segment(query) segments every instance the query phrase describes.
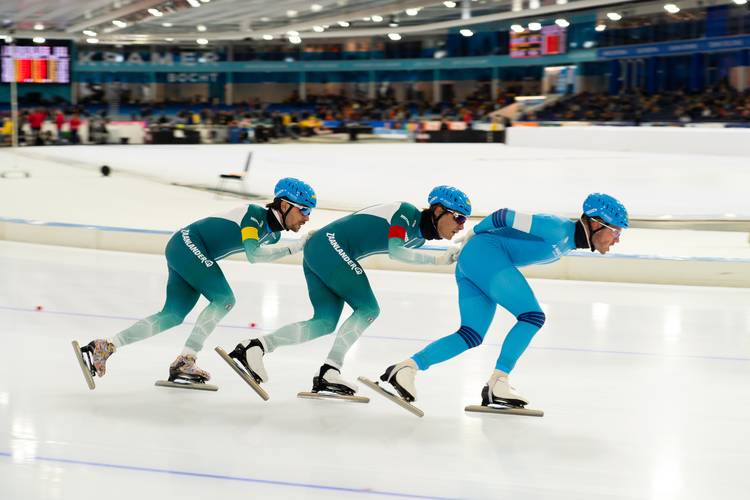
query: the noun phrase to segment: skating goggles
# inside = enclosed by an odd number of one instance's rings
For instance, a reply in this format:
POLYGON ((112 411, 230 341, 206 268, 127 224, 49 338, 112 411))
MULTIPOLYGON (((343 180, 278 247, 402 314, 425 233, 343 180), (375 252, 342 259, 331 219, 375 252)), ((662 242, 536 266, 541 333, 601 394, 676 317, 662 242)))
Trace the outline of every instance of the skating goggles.
POLYGON ((601 225, 608 229, 613 233, 616 238, 620 237, 622 233, 622 229, 611 226, 605 223, 600 219, 596 219, 601 225))
POLYGON ((288 200, 284 200, 292 206, 298 208, 302 215, 307 216, 311 215, 312 208, 297 204, 292 202, 288 200))
POLYGON ((446 209, 447 212, 451 214, 457 224, 463 224, 466 222, 467 218, 465 215, 449 210, 446 209))

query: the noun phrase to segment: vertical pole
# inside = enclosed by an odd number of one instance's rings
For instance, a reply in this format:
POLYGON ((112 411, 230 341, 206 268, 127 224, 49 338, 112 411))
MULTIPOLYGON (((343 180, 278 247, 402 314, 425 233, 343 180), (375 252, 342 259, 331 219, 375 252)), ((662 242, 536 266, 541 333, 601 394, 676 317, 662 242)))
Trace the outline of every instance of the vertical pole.
POLYGON ((15 41, 13 41, 10 46, 11 52, 12 69, 10 86, 11 96, 11 110, 12 132, 12 147, 18 147, 18 128, 19 126, 18 111, 17 79, 15 59, 16 55, 15 45, 15 41))

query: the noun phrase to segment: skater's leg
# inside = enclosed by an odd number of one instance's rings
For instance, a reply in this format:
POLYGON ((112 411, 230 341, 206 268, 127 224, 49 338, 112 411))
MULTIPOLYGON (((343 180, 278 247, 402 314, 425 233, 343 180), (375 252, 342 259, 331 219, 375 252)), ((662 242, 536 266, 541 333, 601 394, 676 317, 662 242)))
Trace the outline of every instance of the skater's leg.
POLYGON ((234 295, 221 270, 217 264, 208 269, 198 285, 201 292, 210 302, 199 315, 189 337, 186 342, 183 354, 190 354, 194 355, 201 350, 206 339, 211 333, 219 322, 225 317, 234 306, 236 302, 234 295))
MULTIPOLYGON (((328 287, 318 275, 313 271, 306 262, 302 265, 307 284, 309 297, 314 309, 313 317, 309 320, 286 325, 275 331, 259 339, 265 352, 270 352, 281 346, 299 344, 333 332, 339 319, 343 308, 344 300, 328 287)), ((249 340, 242 344, 247 347, 249 340)))
POLYGON ((496 369, 506 374, 512 371, 518 360, 527 348, 534 336, 544 324, 546 318, 525 278, 516 267, 511 266, 491 275, 487 291, 494 301, 517 317, 517 321, 504 340, 501 352, 496 363, 496 369))
POLYGON ((112 343, 118 348, 150 337, 182 323, 185 317, 194 306, 200 295, 179 273, 170 267, 169 272, 166 293, 166 301, 161 311, 144 319, 140 320, 130 327, 120 332, 112 338, 112 343))
POLYGON ((343 364, 346 353, 358 339, 364 331, 381 313, 368 279, 365 273, 357 274, 347 269, 342 272, 336 273, 329 282, 334 290, 352 307, 353 313, 341 326, 338 331, 333 345, 326 360, 326 364, 340 370, 343 364))
POLYGON ((461 318, 461 326, 456 332, 431 343, 412 357, 418 368, 423 371, 435 364, 440 363, 458 355, 468 349, 480 345, 493 319, 496 307, 496 303, 490 298, 467 277, 457 270, 456 277, 459 295, 459 306, 461 318))

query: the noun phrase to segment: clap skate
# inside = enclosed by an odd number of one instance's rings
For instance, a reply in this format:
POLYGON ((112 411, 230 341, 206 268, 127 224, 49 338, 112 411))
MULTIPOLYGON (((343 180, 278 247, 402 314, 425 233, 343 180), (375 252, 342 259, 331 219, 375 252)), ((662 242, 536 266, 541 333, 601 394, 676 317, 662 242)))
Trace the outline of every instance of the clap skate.
POLYGON ((72 345, 78 362, 88 386, 91 391, 95 388, 94 376, 98 375, 100 377, 104 376, 106 369, 106 361, 111 354, 115 352, 115 347, 110 341, 99 339, 91 342, 82 348, 76 340, 72 341, 72 345))
POLYGON ((414 383, 417 367, 413 360, 410 359, 388 367, 380 378, 381 382, 390 384, 397 394, 385 389, 380 382, 374 382, 364 377, 359 377, 358 380, 378 393, 412 413, 419 417, 423 417, 425 412, 410 403, 416 400, 416 392, 414 383))
POLYGON ((321 398, 343 400, 351 402, 368 403, 370 398, 354 395, 358 389, 356 385, 346 381, 340 376, 340 370, 328 364, 324 364, 320 369, 318 375, 313 378, 313 386, 311 392, 299 392, 297 397, 311 399, 323 399, 321 398))
POLYGON ((191 355, 181 355, 170 365, 168 381, 160 380, 155 383, 156 386, 211 391, 218 391, 218 386, 205 383, 210 379, 210 375, 206 371, 195 366, 195 356, 191 355))
POLYGON ((264 350, 261 343, 258 339, 253 339, 246 347, 238 343, 234 350, 228 354, 220 347, 216 347, 215 350, 228 365, 263 399, 267 401, 270 398, 268 394, 259 384, 268 380, 262 361, 264 350))
POLYGON ((482 390, 482 405, 471 405, 466 407, 464 411, 473 412, 503 414, 510 414, 542 417, 545 413, 539 410, 525 409, 528 401, 516 391, 513 387, 509 385, 507 374, 496 370, 482 390))

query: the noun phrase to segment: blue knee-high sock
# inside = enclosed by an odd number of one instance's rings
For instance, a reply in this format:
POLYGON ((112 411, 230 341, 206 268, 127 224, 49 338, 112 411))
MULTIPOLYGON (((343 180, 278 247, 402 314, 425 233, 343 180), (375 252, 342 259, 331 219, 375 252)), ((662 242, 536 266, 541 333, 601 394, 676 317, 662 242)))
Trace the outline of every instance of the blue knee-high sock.
POLYGON ((495 365, 496 369, 509 374, 518 360, 528 346, 536 332, 542 327, 545 321, 545 315, 541 312, 527 312, 519 315, 516 325, 510 330, 503 343, 500 355, 495 365))
POLYGON ((419 369, 424 370, 435 364, 445 361, 463 352, 469 348, 477 347, 483 341, 483 336, 471 328, 463 325, 458 331, 431 343, 421 351, 412 356, 419 369))

